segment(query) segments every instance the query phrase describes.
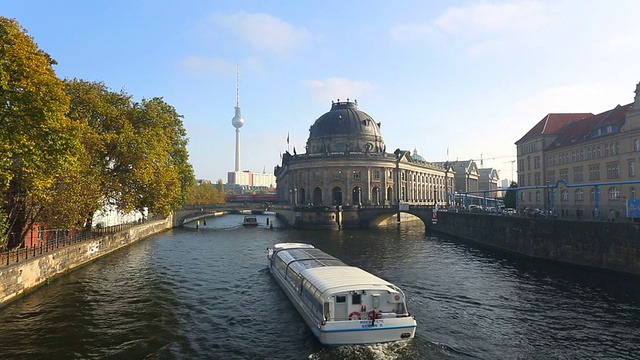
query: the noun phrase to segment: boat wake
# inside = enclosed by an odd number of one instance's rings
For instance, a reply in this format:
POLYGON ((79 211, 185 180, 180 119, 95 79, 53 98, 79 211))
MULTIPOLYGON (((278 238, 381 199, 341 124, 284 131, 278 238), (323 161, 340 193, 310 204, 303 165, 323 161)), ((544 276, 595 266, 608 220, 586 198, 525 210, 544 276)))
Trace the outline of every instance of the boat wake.
POLYGON ((333 348, 328 347, 322 349, 316 353, 311 354, 309 357, 310 360, 338 359, 365 359, 384 360, 407 359, 417 359, 419 358, 417 349, 412 345, 412 341, 401 341, 399 342, 394 342, 381 344, 367 345, 342 346, 333 348))

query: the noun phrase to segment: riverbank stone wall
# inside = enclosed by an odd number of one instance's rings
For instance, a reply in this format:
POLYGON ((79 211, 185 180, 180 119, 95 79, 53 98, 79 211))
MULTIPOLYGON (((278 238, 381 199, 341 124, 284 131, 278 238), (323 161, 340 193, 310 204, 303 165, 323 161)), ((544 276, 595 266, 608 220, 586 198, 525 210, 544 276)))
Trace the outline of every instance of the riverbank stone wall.
POLYGON ((429 229, 448 234, 478 243, 535 258, 614 271, 640 275, 640 227, 637 223, 625 222, 605 222, 560 220, 473 214, 438 212, 438 223, 430 225, 429 229))
POLYGON ((101 238, 61 247, 44 254, 7 266, 0 267, 0 308, 11 301, 64 273, 79 267, 139 240, 164 231, 172 227, 173 219, 170 217, 163 220, 148 222, 114 234, 106 235, 101 238))

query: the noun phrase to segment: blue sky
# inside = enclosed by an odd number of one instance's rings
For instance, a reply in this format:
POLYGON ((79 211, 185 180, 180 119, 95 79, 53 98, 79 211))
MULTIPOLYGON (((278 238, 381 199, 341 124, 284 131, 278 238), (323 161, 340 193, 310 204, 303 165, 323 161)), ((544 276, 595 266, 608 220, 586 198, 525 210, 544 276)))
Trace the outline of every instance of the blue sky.
POLYGON ((332 100, 358 99, 360 108, 379 122, 387 150, 414 148, 429 161, 440 161, 449 160, 483 159, 483 166, 498 168, 501 178, 512 178, 511 160, 516 160, 515 142, 549 112, 599 112, 633 101, 635 86, 640 80, 640 52, 637 17, 640 12, 640 2, 634 0, 479 1, 330 1, 159 1, 69 1, 1 0, 0 15, 18 20, 43 50, 59 62, 55 69, 59 77, 101 81, 115 91, 124 89, 137 100, 159 96, 182 113, 190 142, 188 148, 197 178, 226 181, 226 173, 234 169, 235 130, 231 124, 236 102, 236 65, 240 66, 240 103, 245 123, 241 130, 242 170, 273 172, 287 146, 286 139, 290 133, 290 150, 302 153, 313 121, 329 110, 332 100))

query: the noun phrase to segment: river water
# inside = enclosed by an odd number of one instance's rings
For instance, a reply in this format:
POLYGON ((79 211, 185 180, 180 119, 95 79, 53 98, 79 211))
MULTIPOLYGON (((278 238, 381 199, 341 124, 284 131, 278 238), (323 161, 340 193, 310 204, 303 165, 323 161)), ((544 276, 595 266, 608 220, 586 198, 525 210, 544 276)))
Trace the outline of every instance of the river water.
POLYGON ((243 228, 238 214, 209 219, 204 226, 175 229, 139 242, 57 279, 0 310, 0 359, 405 359, 638 359, 640 355, 640 287, 638 279, 518 258, 440 235, 426 234, 421 223, 367 230, 321 231, 302 231, 284 227, 276 221, 274 230, 266 226, 267 216, 258 216, 261 224, 258 228, 243 228), (266 248, 275 242, 308 242, 352 265, 361 267, 400 286, 408 296, 408 308, 418 321, 416 337, 408 342, 371 346, 325 348, 319 344, 266 269, 266 248))

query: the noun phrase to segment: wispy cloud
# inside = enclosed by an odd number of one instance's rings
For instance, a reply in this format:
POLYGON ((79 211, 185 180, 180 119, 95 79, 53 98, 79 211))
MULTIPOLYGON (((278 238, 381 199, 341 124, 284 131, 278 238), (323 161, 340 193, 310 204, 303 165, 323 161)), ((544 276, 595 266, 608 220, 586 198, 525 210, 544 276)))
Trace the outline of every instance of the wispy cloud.
POLYGON ((321 102, 325 102, 338 99, 345 100, 349 98, 353 100, 376 91, 376 87, 371 83, 364 81, 356 81, 343 78, 338 78, 334 77, 323 80, 308 80, 302 81, 303 85, 307 87, 312 94, 313 98, 321 102))
POLYGON ((289 51, 298 47, 307 42, 311 37, 310 33, 306 28, 294 26, 278 18, 268 14, 260 13, 249 13, 242 11, 232 14, 213 14, 209 19, 208 24, 227 29, 251 46, 254 50, 275 53, 281 53, 289 51))
POLYGON ((452 40, 467 47, 467 55, 476 56, 501 48, 508 44, 516 42, 526 44, 531 37, 535 36, 536 31, 549 22, 549 17, 546 12, 547 10, 540 2, 523 0, 510 3, 484 3, 474 4, 464 7, 454 7, 447 10, 430 22, 426 23, 413 23, 396 25, 390 29, 390 36, 392 40, 401 43, 429 42, 431 43, 442 42, 450 44, 452 40))
POLYGON ((180 64, 183 70, 194 75, 209 75, 213 74, 218 75, 222 75, 235 74, 236 68, 236 64, 217 58, 196 56, 187 56, 181 60, 180 64))

